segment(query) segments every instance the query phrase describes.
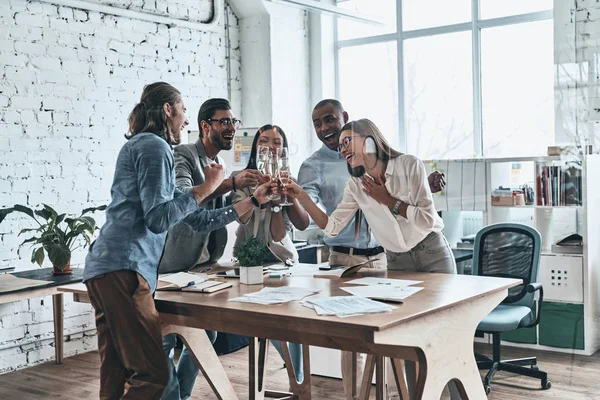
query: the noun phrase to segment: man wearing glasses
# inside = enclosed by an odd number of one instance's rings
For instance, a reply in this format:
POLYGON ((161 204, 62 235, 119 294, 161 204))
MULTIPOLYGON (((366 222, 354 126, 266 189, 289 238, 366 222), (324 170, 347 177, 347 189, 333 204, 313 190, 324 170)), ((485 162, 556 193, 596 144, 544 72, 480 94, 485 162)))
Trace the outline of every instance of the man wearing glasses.
MULTIPOLYGON (((174 150, 176 185, 185 192, 194 186, 203 183, 205 179, 203 170, 205 166, 216 163, 224 165, 218 154, 221 150, 231 150, 236 130, 241 124, 240 120, 236 119, 228 99, 212 98, 203 103, 198 114, 199 138, 195 143, 176 146, 174 150)), ((226 227, 207 234, 200 234, 193 231, 186 223, 180 223, 169 230, 162 258, 159 267, 159 273, 171 273, 189 270, 199 265, 208 265, 218 260, 223 254, 227 240, 226 227)), ((173 352, 177 341, 175 333, 163 337, 163 347, 170 360, 170 374, 169 381, 161 400, 184 400, 190 397, 199 370, 184 346, 176 368, 173 362, 173 352)), ((224 195, 234 190, 251 186, 257 186, 265 180, 257 170, 245 170, 234 177, 225 179, 219 187, 210 195, 202 206, 208 209, 217 209, 225 206, 224 195)), ((216 340, 216 332, 206 331, 212 343, 216 340)))
MULTIPOLYGON (((318 138, 322 141, 323 146, 309 157, 302 165, 299 171, 298 181, 300 185, 316 204, 320 204, 324 211, 329 215, 334 211, 342 199, 346 183, 349 178, 346 160, 338 153, 340 130, 349 120, 348 114, 338 100, 332 99, 326 99, 321 101, 314 107, 312 115, 313 125, 318 138)), ((325 237, 324 242, 328 247, 330 265, 352 265, 370 261, 373 268, 386 268, 387 261, 384 249, 378 244, 368 228, 368 224, 363 216, 360 226, 360 230, 355 232, 355 226, 354 221, 350 221, 344 229, 336 236, 331 238, 325 237)), ((342 373, 344 389, 347 399, 351 399, 352 352, 342 351, 342 373)), ((443 174, 436 171, 431 174, 428 179, 432 193, 439 192, 445 185, 443 174)), ((361 376, 364 369, 364 355, 359 355, 357 369, 357 376, 361 376)))

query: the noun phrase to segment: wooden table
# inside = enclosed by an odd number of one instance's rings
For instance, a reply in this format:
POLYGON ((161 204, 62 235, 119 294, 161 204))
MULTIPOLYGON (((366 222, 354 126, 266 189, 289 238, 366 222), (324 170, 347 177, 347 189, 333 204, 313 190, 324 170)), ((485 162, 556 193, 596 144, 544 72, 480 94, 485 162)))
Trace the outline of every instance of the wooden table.
MULTIPOLYGON (((206 329, 240 334, 255 338, 264 338, 365 353, 372 357, 367 362, 382 364, 384 356, 394 360, 415 360, 419 365, 416 395, 418 399, 439 399, 446 384, 452 379, 456 379, 463 399, 482 400, 486 397, 473 353, 473 339, 478 323, 506 297, 508 288, 521 284, 521 280, 440 274, 419 274, 380 270, 362 270, 358 275, 420 280, 424 289, 409 298, 392 312, 379 314, 346 318, 322 317, 297 302, 268 306, 227 301, 228 299, 260 290, 260 285, 241 285, 236 281, 231 289, 207 295, 177 292, 156 292, 156 305, 164 325, 181 334, 185 342, 196 355, 202 370, 218 397, 225 399, 237 399, 230 384, 223 381, 226 376, 202 330, 206 329)), ((289 285, 322 289, 317 297, 348 295, 339 288, 345 285, 343 280, 292 277, 283 279, 265 278, 265 286, 289 285)), ((260 360, 265 353, 255 340, 251 340, 250 357, 250 399, 263 398, 265 392, 260 360)), ((310 373, 305 374, 304 386, 294 388, 295 398, 310 399, 310 373)), ((85 287, 79 285, 74 288, 60 288, 74 293, 75 301, 86 301, 85 287)), ((361 398, 367 399, 370 384, 362 385, 361 398)), ((377 399, 382 398, 381 388, 377 388, 377 399)), ((370 382, 372 375, 363 377, 363 382, 370 382)))
POLYGON ((54 320, 55 359, 57 364, 62 364, 63 360, 63 314, 64 310, 63 293, 58 291, 58 287, 63 285, 82 281, 83 268, 74 268, 72 274, 68 275, 52 275, 52 268, 42 268, 33 270, 11 273, 16 277, 50 282, 42 286, 38 286, 11 291, 7 291, 0 293, 0 304, 48 296, 52 295, 53 304, 54 320))

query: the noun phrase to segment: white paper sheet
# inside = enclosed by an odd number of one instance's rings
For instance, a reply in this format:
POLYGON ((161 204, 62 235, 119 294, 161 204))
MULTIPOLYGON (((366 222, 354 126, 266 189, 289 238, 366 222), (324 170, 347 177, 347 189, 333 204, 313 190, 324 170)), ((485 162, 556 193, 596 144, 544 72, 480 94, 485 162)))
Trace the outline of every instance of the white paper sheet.
POLYGON ((244 296, 228 300, 231 301, 236 301, 261 304, 274 304, 300 300, 306 297, 319 292, 320 290, 309 289, 301 287, 284 286, 282 287, 266 287, 257 292, 245 294, 244 296))
POLYGON ((410 286, 416 284, 422 283, 422 281, 407 280, 397 279, 384 278, 370 277, 361 278, 345 282, 345 283, 349 284, 362 285, 383 285, 397 287, 403 287, 410 286))
POLYGON ((423 287, 414 287, 410 286, 404 287, 397 287, 385 285, 378 285, 376 286, 370 285, 368 286, 364 286, 342 287, 341 289, 355 296, 364 297, 366 298, 403 300, 423 289, 423 287))
POLYGON ((397 307, 393 306, 365 298, 353 296, 336 296, 334 297, 328 297, 313 299, 308 299, 307 302, 316 306, 314 311, 325 313, 320 315, 331 315, 342 316, 377 313, 391 311, 397 307))

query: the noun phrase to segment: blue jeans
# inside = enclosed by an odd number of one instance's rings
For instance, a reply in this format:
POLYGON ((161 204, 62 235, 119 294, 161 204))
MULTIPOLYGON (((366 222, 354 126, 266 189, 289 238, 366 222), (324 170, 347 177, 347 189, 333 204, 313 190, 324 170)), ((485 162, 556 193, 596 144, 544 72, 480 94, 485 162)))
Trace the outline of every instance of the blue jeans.
MULTIPOLYGON (((288 348, 290 355, 294 372, 297 382, 303 382, 303 358, 302 345, 293 343, 288 343, 288 348)), ((272 343, 282 358, 283 360, 283 355, 280 341, 271 340, 272 343)))
MULTIPOLYGON (((191 395, 199 370, 199 368, 190 355, 186 346, 184 345, 176 368, 174 364, 174 351, 177 341, 177 334, 169 334, 163 337, 163 349, 169 360, 169 381, 160 400, 187 400, 191 395)), ((215 342, 218 333, 212 331, 206 331, 211 343, 215 342)))

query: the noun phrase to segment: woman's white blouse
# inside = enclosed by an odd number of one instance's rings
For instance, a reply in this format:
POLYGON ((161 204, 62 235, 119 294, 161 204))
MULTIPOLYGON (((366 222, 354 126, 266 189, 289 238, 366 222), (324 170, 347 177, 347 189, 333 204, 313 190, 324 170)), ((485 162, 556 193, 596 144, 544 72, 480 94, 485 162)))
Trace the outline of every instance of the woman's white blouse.
POLYGON ((360 207, 376 239, 385 249, 395 252, 406 252, 412 249, 431 232, 440 232, 444 226, 442 220, 437 213, 432 198, 424 165, 420 159, 410 155, 402 155, 389 161, 385 172, 386 188, 391 196, 408 204, 407 218, 400 216, 394 216, 389 208, 368 196, 362 189, 362 178, 351 177, 345 187, 343 199, 329 218, 324 234, 330 237, 335 237, 352 219, 360 207))

